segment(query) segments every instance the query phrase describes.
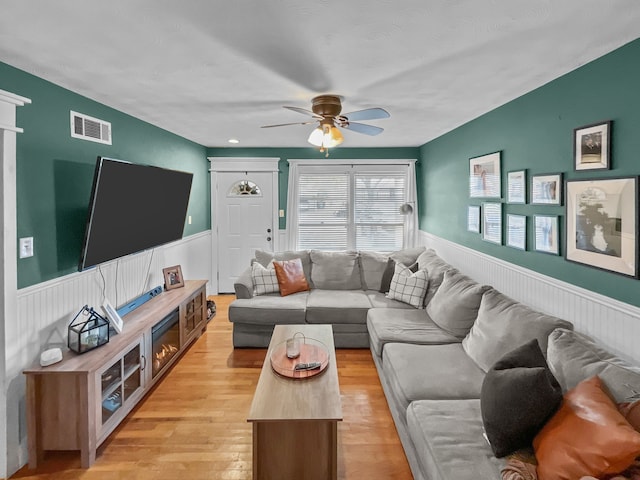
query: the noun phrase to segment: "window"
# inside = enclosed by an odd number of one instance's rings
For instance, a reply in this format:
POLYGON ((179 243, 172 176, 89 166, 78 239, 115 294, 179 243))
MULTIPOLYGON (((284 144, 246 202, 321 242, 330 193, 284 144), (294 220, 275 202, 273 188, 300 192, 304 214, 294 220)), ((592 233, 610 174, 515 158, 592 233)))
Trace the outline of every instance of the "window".
POLYGON ((399 250, 408 244, 406 222, 408 217, 401 214, 399 208, 408 199, 407 178, 410 170, 406 161, 400 165, 342 164, 308 165, 298 164, 290 173, 290 188, 289 211, 291 248, 302 249, 343 250, 351 249, 385 251, 399 250))

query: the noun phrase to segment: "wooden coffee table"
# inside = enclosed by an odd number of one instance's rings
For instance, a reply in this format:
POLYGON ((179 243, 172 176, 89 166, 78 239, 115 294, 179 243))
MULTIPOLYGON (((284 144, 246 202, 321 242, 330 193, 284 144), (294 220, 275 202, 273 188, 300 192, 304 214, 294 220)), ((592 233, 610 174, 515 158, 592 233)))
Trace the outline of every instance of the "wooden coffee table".
POLYGON ((332 329, 331 325, 277 325, 274 330, 247 420, 253 423, 253 479, 337 479, 337 422, 343 420, 332 329), (329 355, 329 363, 325 370, 315 376, 297 379, 284 377, 273 371, 270 360, 272 351, 297 332, 301 332, 305 337, 317 340, 326 345, 329 355))

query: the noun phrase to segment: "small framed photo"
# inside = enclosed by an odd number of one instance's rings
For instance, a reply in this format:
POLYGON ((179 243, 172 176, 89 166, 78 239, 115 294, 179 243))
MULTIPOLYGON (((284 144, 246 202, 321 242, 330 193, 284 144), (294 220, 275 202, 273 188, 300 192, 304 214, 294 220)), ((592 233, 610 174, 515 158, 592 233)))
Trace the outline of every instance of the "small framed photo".
POLYGON ((565 259, 576 262, 636 278, 638 277, 637 259, 638 255, 638 177, 632 177, 566 181, 566 242, 565 259))
POLYGON ((587 170, 597 170, 610 169, 611 161, 611 121, 607 121, 599 123, 588 125, 574 129, 574 168, 576 171, 587 170))
POLYGON ((534 237, 535 247, 534 246, 535 251, 556 255, 559 255, 559 217, 552 215, 534 215, 534 227, 535 233, 534 237))
POLYGON ((558 174, 535 175, 531 177, 531 204, 544 205, 562 205, 562 173, 556 173, 558 174))
POLYGON ((124 326, 123 320, 117 312, 115 308, 111 305, 109 301, 105 299, 104 304, 103 302, 102 308, 110 323, 113 327, 116 332, 120 334, 123 330, 124 326))
POLYGON ((507 235, 506 245, 510 247, 522 250, 526 250, 526 228, 527 216, 519 215, 507 214, 507 225, 506 229, 507 235))
POLYGON ((526 204, 526 170, 508 172, 507 177, 507 203, 514 204, 526 204))
POLYGON ((500 167, 501 159, 501 151, 469 159, 470 166, 469 181, 469 196, 472 198, 501 198, 501 171, 500 167))
POLYGON ((176 266, 168 267, 163 269, 163 274, 165 282, 165 286, 166 290, 171 290, 177 288, 184 287, 184 281, 180 265, 174 265, 176 266))
POLYGON ((483 220, 482 225, 482 236, 483 240, 501 245, 502 243, 502 203, 484 203, 482 209, 482 216, 483 220))
POLYGON ((467 230, 476 233, 480 233, 480 210, 481 210, 480 206, 471 205, 468 206, 467 225, 467 230))

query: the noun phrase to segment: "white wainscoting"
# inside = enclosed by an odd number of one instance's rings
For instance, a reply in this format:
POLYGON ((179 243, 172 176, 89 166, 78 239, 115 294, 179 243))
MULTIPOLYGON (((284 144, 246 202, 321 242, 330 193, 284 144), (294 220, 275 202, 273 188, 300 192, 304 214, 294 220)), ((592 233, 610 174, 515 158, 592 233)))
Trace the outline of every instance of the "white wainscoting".
POLYGON ((587 334, 608 350, 640 366, 640 350, 637 345, 640 338, 640 308, 636 307, 510 263, 421 231, 420 236, 421 244, 433 249, 447 262, 478 282, 488 284, 507 295, 537 310, 563 318, 572 322, 576 331, 587 334))
POLYGON ((9 471, 15 471, 27 462, 25 407, 25 382, 21 371, 38 361, 41 351, 47 347, 66 346, 67 326, 79 310, 87 303, 101 313, 100 307, 104 297, 117 307, 164 283, 162 268, 180 264, 184 279, 205 279, 211 282, 211 231, 208 230, 146 252, 132 255, 87 271, 72 274, 22 289, 18 291, 18 317, 12 321, 6 320, 6 343, 8 402, 8 441, 9 463, 9 471))

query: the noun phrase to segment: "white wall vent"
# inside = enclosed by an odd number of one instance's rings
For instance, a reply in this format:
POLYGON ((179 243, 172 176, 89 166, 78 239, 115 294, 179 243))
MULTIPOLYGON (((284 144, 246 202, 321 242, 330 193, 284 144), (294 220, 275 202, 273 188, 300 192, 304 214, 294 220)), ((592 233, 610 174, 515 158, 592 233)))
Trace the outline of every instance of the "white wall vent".
POLYGON ((91 141, 110 145, 112 144, 111 131, 111 123, 83 114, 72 111, 70 111, 70 119, 71 137, 78 138, 91 141))

